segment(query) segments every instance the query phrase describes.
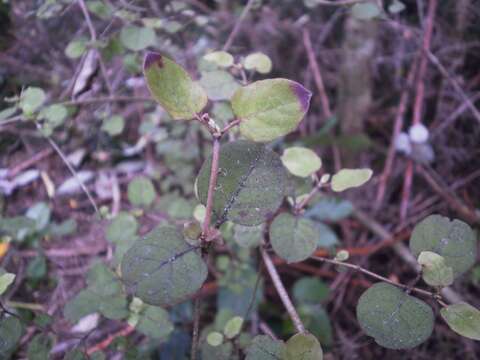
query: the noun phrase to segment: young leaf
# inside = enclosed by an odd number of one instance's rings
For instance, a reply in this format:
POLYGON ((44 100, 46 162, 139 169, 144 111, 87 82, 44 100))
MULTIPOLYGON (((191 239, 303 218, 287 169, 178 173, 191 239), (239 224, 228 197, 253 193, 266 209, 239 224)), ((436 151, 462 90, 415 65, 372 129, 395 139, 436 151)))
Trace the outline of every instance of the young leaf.
POLYGON ((237 336, 240 332, 242 328, 244 322, 243 318, 239 316, 236 316, 232 318, 225 324, 224 331, 225 336, 229 339, 232 339, 237 336))
POLYGON ((415 226, 410 239, 410 249, 417 258, 422 251, 430 251, 442 256, 445 260, 445 264, 453 269, 453 276, 456 278, 465 272, 475 263, 476 255, 476 238, 475 234, 469 225, 459 220, 455 220, 451 221, 446 217, 439 215, 430 215, 415 226))
POLYGON ((292 147, 286 149, 281 157, 282 163, 293 175, 301 177, 307 177, 311 175, 320 169, 322 164, 321 160, 315 152, 307 148, 301 147, 292 147))
POLYGON ((440 312, 442 317, 447 323, 452 330, 465 337, 475 340, 480 340, 480 311, 474 307, 466 303, 458 303, 442 308, 440 312))
POLYGON ((284 359, 286 350, 285 345, 281 340, 275 340, 266 335, 257 335, 249 346, 246 351, 246 356, 245 360, 275 360, 284 359))
POLYGON ((317 246, 317 234, 315 225, 311 220, 304 218, 299 218, 286 213, 282 213, 275 218, 270 227, 270 241, 275 252, 289 263, 294 262, 298 262, 307 259, 315 250, 317 246))
POLYGON ((357 305, 357 318, 362 328, 366 334, 374 338, 377 343, 382 346, 391 349, 407 349, 415 347, 425 341, 431 334, 433 330, 434 320, 433 312, 429 305, 422 301, 405 293, 404 291, 390 284, 382 282, 374 285, 362 294, 357 305))
POLYGON ((240 131, 242 135, 251 140, 259 142, 267 142, 288 134, 296 128, 308 110, 311 96, 311 92, 304 88, 301 84, 287 79, 278 78, 258 81, 237 90, 232 99, 232 107, 235 114, 238 118, 242 120, 240 124, 240 131))
POLYGON ((204 55, 204 57, 203 58, 208 61, 215 63, 217 66, 227 68, 233 65, 234 61, 234 60, 233 56, 229 53, 225 51, 215 51, 204 55))
MULTIPOLYGON (((265 221, 269 216, 273 215, 280 205, 285 195, 287 179, 287 174, 278 155, 260 144, 239 140, 221 146, 219 164, 219 169, 216 189, 214 197, 213 209, 216 220, 219 224, 229 220, 237 224, 249 226, 257 225, 265 221)), ((203 164, 197 179, 197 185, 199 200, 206 205, 208 191, 208 187, 210 176, 211 158, 203 164)))
POLYGON ((1 295, 6 291, 10 284, 12 284, 16 276, 15 274, 6 272, 3 268, 0 268, 0 295, 1 295))
POLYGON ((44 102, 46 98, 45 92, 41 88, 35 87, 28 87, 22 94, 20 99, 19 106, 25 114, 29 115, 34 113, 44 102))
POLYGON ((406 6, 405 5, 404 3, 398 0, 393 0, 393 2, 389 5, 388 9, 390 13, 395 14, 396 14, 404 10, 406 6))
POLYGON ((155 100, 169 113, 172 118, 177 120, 182 119, 188 120, 194 118, 197 113, 201 112, 206 105, 208 100, 206 92, 198 83, 194 82, 187 72, 179 65, 170 59, 158 53, 149 52, 146 56, 144 62, 144 75, 151 93, 155 100))
POLYGON ((222 70, 216 70, 202 73, 199 83, 205 90, 209 99, 214 101, 223 100, 230 100, 234 93, 240 86, 233 76, 229 72, 222 70))
POLYGON ((148 306, 140 313, 138 321, 135 328, 142 333, 150 337, 155 339, 166 338, 174 329, 173 325, 169 319, 169 315, 167 311, 159 307, 153 306, 148 306))
POLYGON ((243 62, 245 69, 250 70, 254 70, 262 74, 266 74, 270 72, 272 68, 272 63, 270 58, 265 54, 260 52, 256 52, 248 55, 243 62))
POLYGON ((144 49, 154 44, 156 40, 155 32, 150 28, 130 25, 122 28, 120 35, 120 39, 123 45, 128 49, 134 51, 139 51, 144 49))
POLYGON ((312 334, 302 333, 298 333, 290 338, 286 343, 286 353, 285 360, 296 360, 300 359, 305 360, 323 360, 323 352, 319 342, 312 334))
POLYGON ((362 185, 368 181, 371 177, 373 173, 371 169, 343 169, 339 171, 339 172, 332 176, 331 184, 332 190, 336 192, 340 192, 346 190, 350 188, 358 187, 362 185))
POLYGON ((152 204, 156 196, 156 192, 151 180, 143 176, 141 176, 134 179, 129 183, 127 191, 129 201, 136 206, 148 206, 152 204))
POLYGON ((238 224, 234 226, 234 235, 233 237, 236 243, 242 247, 248 248, 258 246, 262 243, 264 227, 263 225, 251 226, 243 226, 238 224))
POLYGON ((223 342, 224 339, 223 334, 215 331, 210 333, 209 333, 206 340, 210 346, 215 347, 220 346, 223 342))
POLYGON ((118 115, 114 115, 110 117, 109 117, 103 121, 103 123, 101 129, 106 132, 111 136, 115 136, 120 135, 123 131, 125 125, 125 121, 123 117, 118 115))
POLYGON ((382 10, 380 9, 378 5, 372 2, 368 2, 364 3, 360 3, 356 4, 352 7, 352 14, 356 19, 363 20, 370 20, 376 18, 381 15, 382 10))
POLYGON ((83 55, 87 48, 88 39, 84 38, 78 38, 80 39, 75 39, 70 42, 69 43, 65 49, 65 55, 71 59, 75 59, 83 55))
POLYGON ((305 214, 306 216, 317 220, 324 221, 330 221, 335 222, 343 219, 349 216, 353 211, 353 207, 352 203, 347 200, 340 199, 334 197, 324 196, 308 210, 305 214))
POLYGON ((426 283, 432 286, 448 286, 452 284, 454 279, 453 276, 453 269, 445 264, 445 260, 443 257, 433 252, 427 251, 422 251, 418 257, 418 262, 422 267, 422 277, 426 283))
POLYGON ((4 317, 0 318, 0 356, 5 356, 8 360, 9 356, 8 357, 9 353, 15 348, 21 337, 23 332, 22 325, 19 319, 13 316, 8 317, 4 317))
POLYGON ((201 287, 207 276, 207 267, 201 256, 198 248, 190 246, 184 239, 180 231, 171 226, 162 226, 154 229, 141 240, 137 241, 126 253, 121 264, 122 277, 126 285, 134 291, 135 295, 148 304, 161 306, 174 304, 192 295, 201 287))
POLYGON ((48 106, 41 110, 39 116, 46 119, 49 125, 53 128, 57 127, 63 123, 68 114, 68 110, 65 106, 58 104, 54 104, 49 106, 48 106))

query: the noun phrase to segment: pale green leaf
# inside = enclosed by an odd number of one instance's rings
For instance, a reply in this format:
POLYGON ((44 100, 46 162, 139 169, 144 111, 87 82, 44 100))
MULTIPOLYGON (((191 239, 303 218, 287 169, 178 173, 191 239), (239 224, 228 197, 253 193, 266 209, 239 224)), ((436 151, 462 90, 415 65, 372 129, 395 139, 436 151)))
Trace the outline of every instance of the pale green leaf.
POLYGON ((346 250, 341 250, 336 253, 334 260, 342 262, 348 260, 348 259, 350 256, 349 252, 346 250))
POLYGON ((237 90, 232 99, 232 108, 235 115, 241 120, 240 127, 241 134, 250 140, 262 142, 267 142, 288 134, 295 130, 309 108, 311 93, 300 84, 286 79, 278 78, 258 81, 237 90))
MULTIPOLYGON (((220 150, 219 169, 213 207, 216 222, 220 224, 228 220, 238 224, 250 226, 258 225, 274 214, 281 204, 286 192, 287 174, 278 155, 260 144, 241 140, 222 145, 220 150)), ((210 177, 211 159, 208 159, 201 168, 197 181, 197 186, 199 198, 202 203, 206 204, 210 177)))
POLYGON ((357 318, 362 328, 366 334, 374 338, 377 343, 384 347, 392 349, 409 349, 417 346, 429 338, 433 330, 434 320, 433 312, 429 305, 422 301, 414 297, 409 295, 404 291, 393 285, 383 282, 374 285, 362 294, 357 305, 357 318))
POLYGON ((151 28, 134 26, 135 25, 129 25, 122 28, 120 35, 120 39, 123 45, 128 49, 134 51, 139 51, 153 45, 156 41, 156 37, 155 32, 151 28))
POLYGON ((40 88, 36 87, 28 87, 22 94, 19 102, 19 106, 25 114, 29 115, 34 113, 46 100, 46 95, 44 91, 40 88))
POLYGON ((452 284, 454 279, 453 276, 453 269, 446 265, 445 259, 441 256, 433 252, 429 251, 422 251, 418 257, 418 262, 422 267, 422 277, 426 283, 432 286, 448 286, 452 284))
POLYGON ((223 342, 223 338, 224 340, 223 334, 215 331, 209 333, 206 339, 209 345, 213 347, 215 347, 220 346, 223 342))
POLYGON ((48 106, 41 110, 39 114, 41 118, 45 118, 48 122, 50 127, 54 128, 62 124, 66 118, 68 114, 67 108, 63 105, 57 104, 52 105, 48 106))
POLYGON ((51 215, 51 211, 48 205, 43 202, 39 202, 30 207, 27 211, 26 216, 27 218, 32 219, 35 223, 35 228, 37 231, 41 231, 45 229, 49 223, 51 215))
POLYGON ((152 305, 172 305, 185 299, 192 295, 201 287, 207 276, 207 267, 201 256, 199 249, 191 246, 184 240, 180 231, 171 226, 156 227, 142 239, 136 242, 127 252, 122 261, 122 276, 126 285, 140 298, 145 302, 152 305))
POLYGON ((240 332, 242 328, 244 320, 241 316, 236 316, 232 318, 225 324, 224 331, 225 336, 229 339, 232 339, 237 336, 240 332))
POLYGON ((346 190, 350 188, 358 187, 366 183, 371 177, 374 172, 370 169, 343 169, 339 171, 339 172, 332 176, 331 184, 332 190, 336 192, 340 192, 346 190))
POLYGON ((16 317, 12 316, 8 317, 4 316, 0 319, 0 356, 4 356, 8 359, 10 354, 15 348, 20 340, 23 331, 21 321, 16 317))
POLYGON ((144 334, 152 338, 156 339, 165 338, 172 333, 174 329, 173 325, 170 320, 168 312, 160 307, 148 305, 139 315, 139 319, 135 327, 139 331, 144 334))
POLYGON ((323 352, 319 342, 312 334, 304 333, 298 333, 291 337, 286 343, 286 353, 285 360, 323 360, 323 352))
POLYGON ((248 55, 244 60, 244 65, 245 69, 250 70, 254 70, 262 74, 266 74, 270 72, 272 68, 272 62, 270 58, 265 54, 260 52, 256 52, 248 55))
POLYGON ((202 73, 199 83, 205 90, 209 99, 214 101, 225 100, 230 100, 233 95, 240 87, 238 83, 232 75, 226 71, 222 70, 216 70, 202 73))
POLYGON ((476 235, 469 225, 461 221, 456 219, 451 222, 449 218, 439 215, 430 215, 415 226, 410 239, 410 249, 417 258, 422 251, 430 251, 442 256, 445 260, 445 264, 453 269, 453 274, 455 278, 467 271, 475 262, 476 256, 476 235))
POLYGON ((317 247, 317 240, 318 236, 316 230, 315 225, 310 219, 296 217, 286 213, 282 213, 275 218, 270 227, 270 239, 274 252, 289 263, 302 261, 310 257, 317 247))
POLYGON ((394 0, 389 6, 388 9, 390 13, 395 14, 396 14, 404 10, 406 7, 404 3, 398 0, 394 0))
POLYGON ((123 131, 125 125, 125 121, 123 117, 118 115, 114 115, 105 119, 103 122, 101 129, 106 132, 111 136, 115 136, 120 135, 123 131))
POLYGON ((0 294, 1 296, 14 281, 16 276, 15 274, 6 272, 3 268, 0 268, 0 294))
POLYGON ((246 356, 245 360, 280 360, 284 359, 285 355, 285 344, 280 340, 275 340, 266 335, 257 335, 249 346, 246 351, 246 356))
POLYGON ((67 46, 65 49, 65 55, 71 59, 75 59, 81 56, 86 52, 88 40, 85 38, 80 38, 78 39, 72 40, 67 46))
POLYGON ((474 307, 466 303, 458 303, 442 308, 440 312, 442 317, 447 323, 452 330, 463 336, 471 339, 480 341, 480 311, 474 307))
POLYGON ((380 16, 382 12, 381 8, 376 4, 372 2, 368 2, 364 3, 358 3, 354 5, 353 6, 351 10, 353 17, 360 20, 370 20, 376 18, 380 16))
POLYGON ((128 198, 131 203, 136 206, 148 206, 152 204, 156 197, 156 193, 155 189, 151 180, 143 176, 139 176, 134 179, 129 183, 127 191, 128 198))
POLYGON ((233 56, 229 53, 225 51, 215 51, 204 55, 204 57, 203 58, 208 61, 215 63, 217 66, 226 68, 232 66, 234 62, 234 60, 233 56))
POLYGON ((322 164, 321 160, 315 152, 307 148, 301 147, 290 147, 285 150, 281 158, 283 164, 293 175, 301 177, 307 177, 311 175, 320 169, 322 164))
POLYGON ((17 109, 17 107, 13 106, 11 107, 9 107, 0 111, 0 122, 9 118, 16 113, 17 109))
POLYGON ((313 218, 317 220, 326 221, 331 221, 333 222, 341 220, 349 216, 353 211, 353 207, 352 203, 346 200, 341 199, 333 197, 326 196, 322 196, 320 200, 311 207, 305 214, 307 216, 313 218))

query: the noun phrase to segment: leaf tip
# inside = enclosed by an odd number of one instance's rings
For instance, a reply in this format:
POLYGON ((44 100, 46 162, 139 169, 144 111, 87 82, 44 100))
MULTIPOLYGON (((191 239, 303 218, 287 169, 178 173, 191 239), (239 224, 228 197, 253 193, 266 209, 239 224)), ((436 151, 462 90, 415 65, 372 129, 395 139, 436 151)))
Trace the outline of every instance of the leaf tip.
POLYGON ((292 90, 300 102, 301 108, 303 112, 307 112, 308 109, 310 104, 310 100, 312 96, 312 93, 307 89, 300 84, 296 82, 292 82, 291 87, 292 90))
POLYGON ((163 67, 163 58, 161 54, 160 53, 152 52, 148 52, 145 57, 144 62, 143 68, 146 70, 150 68, 152 65, 156 64, 160 67, 163 67))

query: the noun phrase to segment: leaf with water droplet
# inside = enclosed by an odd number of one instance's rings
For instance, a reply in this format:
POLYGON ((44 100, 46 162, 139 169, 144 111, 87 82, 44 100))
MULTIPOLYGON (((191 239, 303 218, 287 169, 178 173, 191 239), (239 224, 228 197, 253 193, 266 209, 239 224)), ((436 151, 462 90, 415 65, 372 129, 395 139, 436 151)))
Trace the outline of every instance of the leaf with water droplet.
MULTIPOLYGON (((249 226, 258 225, 274 214, 281 204, 286 192, 287 174, 278 155, 260 144, 241 140, 222 145, 220 150, 219 167, 216 189, 214 196, 213 210, 217 223, 222 223, 228 220, 238 224, 249 226)), ((197 179, 198 196, 202 203, 206 205, 211 165, 211 158, 203 164, 197 179)))
POLYGON ((442 317, 447 323, 452 330, 463 336, 471 339, 480 341, 480 311, 474 307, 466 303, 458 303, 442 308, 440 312, 442 317))
POLYGON ((426 283, 432 286, 450 286, 453 282, 453 269, 445 264, 445 258, 433 252, 427 251, 422 251, 418 257, 418 262, 422 267, 422 277, 426 283))
POLYGON ((173 226, 160 226, 151 231, 142 239, 137 241, 127 252, 122 261, 121 269, 124 282, 135 294, 145 302, 152 305, 172 305, 186 299, 197 291, 203 284, 207 276, 207 267, 201 256, 199 248, 190 245, 185 241, 181 232, 173 226))
POLYGON ((285 353, 285 345, 282 340, 277 340, 273 339, 266 335, 257 335, 249 346, 246 351, 246 356, 245 360, 275 360, 284 359, 285 353))
POLYGON ((169 114, 174 119, 178 120, 183 119, 187 120, 195 117, 197 113, 201 112, 206 105, 208 100, 205 90, 196 82, 195 83, 185 69, 170 59, 158 53, 149 52, 146 56, 144 62, 144 74, 149 88, 152 95, 169 114))
POLYGON ((242 135, 251 140, 259 142, 267 142, 288 134, 296 128, 305 115, 309 107, 311 92, 304 88, 301 84, 287 79, 278 78, 258 81, 237 90, 232 99, 232 108, 236 116, 241 120, 240 127, 240 131, 242 135))
POLYGON ((430 306, 424 302, 414 297, 407 294, 396 286, 383 282, 374 285, 362 294, 358 302, 356 310, 358 322, 367 335, 373 337, 378 344, 389 349, 408 349, 417 346, 429 338, 433 330, 434 320, 433 312, 430 306))
POLYGON ((286 343, 286 351, 285 360, 323 360, 323 352, 320 344, 316 338, 312 334, 304 333, 298 333, 291 337, 286 343))
POLYGON ((443 257, 447 266, 452 268, 454 278, 458 277, 469 269, 475 263, 476 255, 476 235, 468 224, 456 219, 452 221, 448 218, 440 215, 430 215, 415 226, 410 239, 410 249, 417 258, 422 251, 431 251, 443 257))
POLYGON ((270 240, 275 253, 284 259, 289 263, 294 262, 298 262, 307 259, 315 250, 317 246, 317 240, 318 236, 316 230, 315 225, 310 219, 297 217, 286 213, 282 213, 274 219, 270 227, 270 240))

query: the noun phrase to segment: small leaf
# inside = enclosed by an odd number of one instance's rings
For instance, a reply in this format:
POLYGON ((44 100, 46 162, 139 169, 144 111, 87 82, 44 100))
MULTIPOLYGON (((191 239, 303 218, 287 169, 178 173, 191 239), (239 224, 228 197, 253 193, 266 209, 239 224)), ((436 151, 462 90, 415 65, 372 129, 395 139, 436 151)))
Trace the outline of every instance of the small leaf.
POLYGON ((191 246, 185 242, 182 235, 175 227, 170 226, 156 227, 142 239, 138 241, 128 250, 123 259, 121 268, 124 281, 128 287, 134 291, 135 295, 148 304, 160 306, 174 304, 191 296, 201 287, 207 276, 207 267, 200 254, 198 248, 191 246))
POLYGON ((418 262, 422 267, 422 277, 426 283, 432 286, 448 286, 452 284, 454 279, 453 276, 453 269, 445 264, 445 260, 443 257, 433 252, 427 251, 422 251, 418 257, 418 262))
POLYGON ((68 110, 65 106, 58 104, 54 104, 43 108, 39 115, 39 116, 46 119, 49 125, 53 128, 55 128, 62 125, 68 114, 68 110))
POLYGON ((118 115, 114 115, 110 117, 109 117, 103 121, 103 123, 101 129, 106 132, 111 136, 115 136, 120 135, 123 131, 125 125, 125 121, 124 118, 118 115))
MULTIPOLYGON (((238 224, 249 226, 258 225, 274 214, 279 207, 285 195, 287 179, 287 174, 278 155, 260 144, 242 140, 222 145, 220 150, 219 169, 216 188, 214 196, 213 210, 216 217, 216 222, 220 224, 228 220, 238 224)), ((210 177, 211 159, 209 159, 203 164, 197 179, 197 185, 199 200, 206 205, 208 191, 208 186, 210 177)))
POLYGON ((339 250, 336 255, 334 260, 343 262, 344 261, 348 260, 348 259, 350 255, 348 251, 346 250, 339 250))
POLYGON ((422 301, 405 293, 404 291, 390 284, 382 282, 374 285, 362 294, 357 305, 357 318, 362 328, 366 334, 374 338, 377 343, 382 346, 391 349, 410 349, 424 342, 431 334, 433 330, 434 320, 433 312, 429 305, 422 301))
POLYGON ((315 152, 307 148, 299 147, 292 147, 286 149, 283 154, 281 158, 283 164, 293 175, 301 177, 307 177, 313 174, 320 169, 322 164, 321 160, 315 152))
POLYGON ((410 239, 410 249, 414 256, 418 257, 422 251, 430 251, 442 256, 445 260, 445 264, 453 269, 453 276, 456 278, 465 272, 475 263, 476 255, 476 236, 470 226, 459 220, 450 221, 449 218, 439 215, 430 215, 415 226, 410 239))
POLYGON ((311 96, 311 93, 300 84, 286 79, 278 78, 258 81, 237 90, 232 99, 232 108, 236 116, 242 120, 240 124, 240 131, 242 135, 251 140, 259 142, 267 142, 287 134, 296 129, 296 128, 308 110, 311 96))
POLYGON ((129 25, 122 27, 120 34, 120 39, 123 45, 128 49, 134 51, 139 51, 144 49, 150 46, 155 44, 156 40, 155 32, 151 28, 129 25))
POLYGON ((285 360, 323 360, 323 352, 319 342, 312 334, 302 333, 298 333, 290 338, 286 343, 286 353, 285 360))
POLYGON ((149 88, 152 95, 169 114, 174 119, 193 119, 197 113, 201 112, 206 105, 208 100, 205 90, 197 83, 193 81, 187 72, 179 65, 170 59, 157 53, 150 52, 146 55, 144 63, 144 74, 149 88))
POLYGON ((3 268, 0 268, 0 294, 1 296, 14 281, 16 276, 15 274, 6 272, 3 268))
POLYGON ((224 338, 222 334, 218 332, 214 331, 214 332, 209 333, 207 337, 207 341, 209 345, 215 347, 220 346, 223 342, 223 338, 224 338))
POLYGON ((151 180, 143 176, 139 176, 134 179, 129 183, 128 188, 128 198, 131 203, 136 206, 148 206, 152 204, 156 196, 156 192, 151 180))
POLYGON ((395 14, 396 14, 402 11, 406 8, 403 2, 402 2, 398 0, 393 0, 393 2, 389 5, 388 9, 390 13, 395 14))
POLYGON ((250 70, 254 70, 262 74, 266 74, 270 72, 272 68, 272 62, 270 58, 265 54, 260 52, 256 52, 248 55, 244 61, 244 65, 245 69, 250 70))
POLYGON ((45 92, 41 88, 35 87, 28 87, 22 94, 20 99, 19 106, 25 114, 30 115, 34 113, 44 102, 46 98, 45 92))
POLYGON ((115 264, 119 264, 127 250, 134 244, 137 239, 138 223, 134 216, 125 212, 120 212, 112 221, 108 226, 106 232, 106 239, 115 245, 115 264))
POLYGON ((200 84, 205 90, 209 99, 214 101, 223 100, 230 100, 233 95, 237 90, 240 86, 233 76, 229 73, 225 71, 221 70, 217 70, 213 71, 203 72, 199 82, 200 84))
POLYGON ((336 192, 340 192, 350 188, 358 187, 366 183, 371 177, 374 172, 370 169, 343 169, 339 171, 339 172, 332 176, 331 182, 332 190, 336 192))
POLYGON ((324 221, 330 221, 335 222, 343 219, 349 216, 353 211, 353 207, 352 203, 346 200, 341 199, 327 196, 323 196, 318 202, 313 205, 305 214, 306 216, 317 220, 324 221))
POLYGON ((317 235, 315 225, 311 220, 304 218, 299 218, 286 213, 282 213, 275 218, 270 227, 270 239, 274 252, 289 263, 302 261, 310 257, 317 247, 317 235))
POLYGON ((452 330, 463 336, 471 339, 480 341, 480 311, 474 307, 466 303, 458 303, 442 308, 440 312, 442 317, 447 323, 452 330))
POLYGON ((169 318, 169 315, 167 311, 159 307, 153 306, 148 306, 140 313, 138 321, 136 325, 136 329, 142 333, 152 338, 156 339, 165 338, 173 332, 174 328, 169 318))
POLYGON ((240 332, 242 328, 244 320, 241 316, 236 316, 232 318, 225 324, 224 331, 225 336, 229 339, 232 339, 237 336, 240 332))
POLYGON ((369 2, 365 3, 358 3, 354 5, 353 6, 351 12, 352 10, 352 14, 356 19, 363 20, 370 20, 376 18, 380 16, 382 12, 381 8, 376 4, 372 2, 369 2))
POLYGON ((315 277, 303 277, 295 282, 293 289, 293 296, 296 302, 300 303, 317 304, 324 301, 328 298, 329 294, 329 287, 322 281, 315 277))
POLYGON ((250 226, 243 226, 238 224, 234 226, 234 239, 236 243, 242 247, 249 248, 258 246, 262 243, 263 237, 264 225, 250 226))
POLYGON ((49 358, 50 351, 52 347, 52 340, 48 335, 38 334, 29 342, 27 350, 27 356, 28 360, 44 360, 49 358))
POLYGON ((0 320, 0 356, 5 355, 9 359, 9 353, 14 350, 20 340, 23 331, 21 323, 18 318, 13 316, 7 317, 3 316, 0 320))
POLYGON ((6 108, 0 111, 0 123, 4 120, 5 120, 9 118, 17 112, 17 107, 15 106, 11 106, 13 107, 6 108))
POLYGON ((86 50, 88 41, 86 38, 80 38, 78 39, 72 40, 67 46, 65 49, 65 55, 71 59, 75 59, 83 55, 86 50))
POLYGON ((225 51, 215 51, 204 55, 204 57, 203 58, 208 61, 215 63, 217 66, 227 68, 233 65, 234 61, 234 60, 233 56, 229 53, 225 51))
POLYGON ((248 347, 246 351, 246 356, 245 360, 275 360, 284 359, 285 355, 285 344, 280 340, 275 340, 266 335, 256 335, 249 347, 248 347))

